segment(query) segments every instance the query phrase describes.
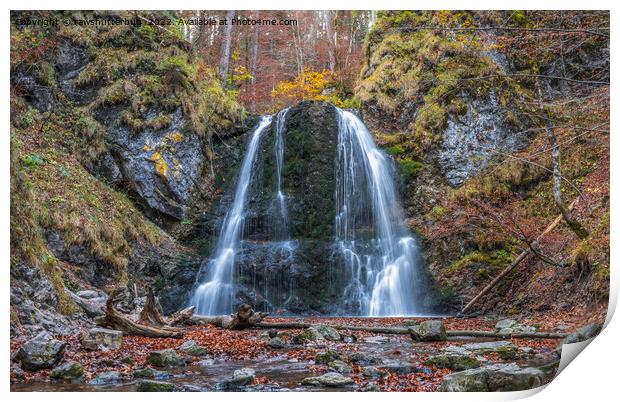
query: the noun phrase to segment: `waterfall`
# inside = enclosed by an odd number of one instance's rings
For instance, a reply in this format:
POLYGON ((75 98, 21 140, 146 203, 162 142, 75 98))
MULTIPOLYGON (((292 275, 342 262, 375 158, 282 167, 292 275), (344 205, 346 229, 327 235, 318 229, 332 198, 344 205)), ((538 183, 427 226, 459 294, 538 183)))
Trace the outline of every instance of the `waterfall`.
POLYGON ((398 316, 415 314, 419 288, 416 284, 418 277, 416 260, 417 256, 416 244, 405 224, 392 176, 392 165, 385 155, 377 148, 368 130, 359 118, 349 112, 338 109, 339 133, 336 161, 336 183, 335 198, 336 206, 335 233, 336 249, 346 272, 349 276, 343 297, 343 311, 370 316, 398 316))
POLYGON ((279 112, 276 118, 276 129, 275 144, 274 148, 275 152, 276 168, 276 191, 275 195, 277 206, 278 215, 277 218, 281 221, 275 226, 279 229, 279 233, 276 233, 276 237, 280 240, 289 240, 288 221, 288 214, 286 204, 286 198, 282 191, 282 171, 284 155, 284 136, 286 115, 290 108, 291 107, 283 109, 279 112))
MULTIPOLYGON (((271 116, 263 116, 253 133, 244 158, 236 187, 233 204, 225 216, 213 257, 203 264, 200 270, 202 274, 206 269, 206 280, 196 287, 191 303, 195 305, 197 314, 210 315, 222 314, 231 312, 233 306, 235 258, 240 243, 240 233, 242 228, 249 184, 252 173, 252 169, 260 142, 261 135, 270 124, 272 120, 271 116)), ((199 274, 199 278, 204 275, 199 274)))

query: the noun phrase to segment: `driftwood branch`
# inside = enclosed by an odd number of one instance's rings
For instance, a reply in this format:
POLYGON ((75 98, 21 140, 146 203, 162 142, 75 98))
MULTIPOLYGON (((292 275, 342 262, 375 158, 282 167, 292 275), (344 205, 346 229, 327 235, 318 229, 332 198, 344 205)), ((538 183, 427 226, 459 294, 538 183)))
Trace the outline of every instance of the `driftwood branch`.
POLYGON ((114 306, 122 293, 122 289, 120 288, 113 291, 106 303, 106 316, 97 324, 107 327, 122 331, 125 334, 130 335, 150 337, 169 337, 178 338, 183 336, 182 329, 165 326, 159 327, 138 322, 131 319, 118 311, 114 306))
MULTIPOLYGON (((474 305, 485 295, 492 289, 522 261, 531 253, 533 247, 537 247, 541 239, 555 228, 563 218, 563 215, 559 214, 554 220, 536 240, 532 243, 530 247, 526 249, 510 264, 501 272, 484 288, 461 310, 460 314, 467 312, 474 305)), ((578 199, 576 199, 567 207, 571 211, 578 199)))
POLYGON ((218 326, 225 329, 236 330, 240 330, 260 325, 261 321, 268 314, 260 312, 255 312, 249 304, 242 304, 236 314, 209 317, 203 316, 192 316, 188 321, 188 323, 192 323, 198 325, 205 325, 210 324, 218 326))

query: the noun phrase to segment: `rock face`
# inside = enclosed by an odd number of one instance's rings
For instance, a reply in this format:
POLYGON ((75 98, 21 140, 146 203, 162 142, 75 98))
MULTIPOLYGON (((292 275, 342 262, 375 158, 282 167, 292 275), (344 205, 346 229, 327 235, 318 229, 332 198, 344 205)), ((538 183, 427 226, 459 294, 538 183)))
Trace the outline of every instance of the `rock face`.
POLYGON ((11 336, 35 334, 45 331, 55 335, 66 335, 71 333, 73 328, 68 319, 57 311, 58 299, 53 287, 48 278, 42 273, 40 269, 23 263, 16 263, 11 266, 10 279, 10 294, 12 310, 15 314, 16 321, 21 325, 19 331, 12 319, 11 326, 11 336))
POLYGON ((342 374, 335 372, 329 372, 323 375, 314 377, 309 377, 302 380, 302 385, 320 386, 333 387, 341 387, 349 385, 355 383, 351 378, 343 376, 342 374))
POLYGON ((507 123, 504 109, 498 102, 495 94, 491 91, 487 99, 466 99, 467 107, 466 114, 459 116, 449 115, 446 129, 443 133, 443 142, 438 152, 437 161, 448 182, 453 186, 458 186, 487 166, 488 162, 500 152, 511 152, 525 146, 527 138, 522 135, 511 135, 515 131, 513 126, 507 123))
POLYGON ((509 364, 498 364, 475 369, 467 370, 445 376, 443 381, 439 387, 439 391, 464 392, 486 392, 509 391, 517 391, 526 390, 538 387, 545 383, 545 375, 541 370, 534 368, 521 368, 514 363, 509 364))
POLYGON ((55 339, 48 333, 43 332, 24 344, 18 351, 16 356, 16 360, 21 362, 22 368, 29 371, 35 371, 52 367, 62 359, 66 345, 65 343, 55 339))
POLYGON ((154 366, 167 368, 172 367, 180 367, 185 366, 185 362, 174 350, 170 349, 164 349, 166 350, 155 351, 151 352, 148 358, 148 363, 154 366))
POLYGON ((121 331, 104 328, 95 327, 82 334, 80 338, 82 348, 89 350, 104 350, 117 349, 121 347, 123 343, 123 335, 121 331))
MULTIPOLYGON (((201 172, 204 157, 202 149, 203 145, 197 135, 183 131, 184 118, 180 108, 168 116, 171 122, 167 128, 160 130, 152 130, 148 129, 135 133, 121 122, 117 110, 111 108, 98 111, 98 117, 108 129, 108 138, 111 144, 111 155, 102 160, 99 170, 109 182, 126 182, 143 203, 145 207, 179 220, 184 218, 195 185, 201 172)), ((146 113, 147 120, 158 117, 158 111, 152 110, 146 113)))

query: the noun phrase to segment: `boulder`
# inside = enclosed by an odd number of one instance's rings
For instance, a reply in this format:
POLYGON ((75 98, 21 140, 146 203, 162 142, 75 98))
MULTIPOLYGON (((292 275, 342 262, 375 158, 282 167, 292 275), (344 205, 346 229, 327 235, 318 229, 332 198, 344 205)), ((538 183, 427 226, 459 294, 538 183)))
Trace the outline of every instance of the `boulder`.
POLYGON ((305 343, 321 341, 325 339, 321 333, 314 327, 310 327, 294 337, 293 336, 292 342, 296 344, 305 344, 305 343))
POLYGON ((152 351, 148 358, 148 363, 154 366, 167 368, 168 367, 181 367, 185 366, 185 362, 174 350, 170 349, 164 349, 166 350, 152 351))
POLYGON ((285 343, 284 342, 281 338, 277 337, 273 338, 272 338, 267 342, 267 346, 273 349, 281 349, 285 347, 285 343))
POLYGON ((141 392, 172 392, 175 388, 174 384, 165 382, 148 380, 143 380, 139 382, 137 386, 136 391, 141 392))
POLYGON ((536 333, 536 327, 526 325, 519 323, 515 320, 511 319, 504 319, 497 322, 495 328, 498 333, 503 335, 507 335, 519 333, 536 333))
POLYGON ((15 360, 21 362, 22 368, 28 371, 36 371, 42 369, 51 368, 61 360, 67 343, 54 339, 51 335, 46 332, 41 332, 39 335, 25 343, 18 351, 15 360))
POLYGON ((481 363, 476 357, 469 353, 444 352, 430 357, 425 363, 427 365, 433 365, 439 368, 448 368, 455 371, 460 371, 480 367, 481 363))
POLYGON ((318 386, 335 387, 340 387, 352 384, 354 383, 353 379, 346 377, 339 373, 335 372, 329 372, 320 376, 313 377, 309 377, 302 380, 302 385, 318 386))
POLYGON ((597 335, 603 328, 602 324, 598 323, 592 323, 588 325, 578 329, 573 333, 569 335, 563 340, 562 344, 567 344, 585 341, 597 335))
POLYGON ((86 332, 81 334, 80 339, 81 345, 83 349, 94 351, 99 350, 112 350, 121 348, 123 343, 123 332, 105 328, 95 327, 90 329, 86 332))
POLYGON ((323 336, 323 338, 329 341, 341 341, 342 339, 342 335, 334 328, 330 326, 320 324, 322 325, 316 325, 312 327, 319 331, 317 332, 323 336))
POLYGON ((538 387, 544 384, 545 376, 541 370, 532 367, 522 368, 514 363, 509 364, 498 364, 462 371, 445 376, 438 389, 439 391, 464 392, 482 392, 515 391, 526 390, 538 387))
POLYGON ((250 368, 243 368, 234 371, 232 377, 221 384, 222 388, 233 388, 245 386, 252 384, 255 378, 255 370, 250 368))
POLYGON ((204 356, 208 354, 209 353, 207 348, 198 345, 195 341, 191 340, 190 340, 181 345, 178 349, 182 352, 187 354, 191 356, 204 356))
POLYGON ((109 371, 101 374, 92 379, 88 384, 95 385, 101 385, 117 383, 122 381, 122 377, 119 371, 109 371))
POLYGON ((447 335, 445 327, 442 320, 427 320, 422 323, 418 326, 414 326, 408 327, 413 340, 418 341, 426 342, 437 341, 443 341, 447 339, 447 335))
POLYGON ((145 378, 158 379, 169 378, 173 375, 167 372, 156 370, 148 367, 136 370, 132 373, 134 378, 145 378))
POLYGON ((336 352, 331 350, 327 350, 329 351, 317 353, 314 360, 316 364, 327 364, 336 360, 340 360, 340 355, 336 352))
POLYGON ((79 381, 83 380, 84 374, 84 370, 81 364, 77 362, 73 361, 67 361, 52 370, 50 374, 50 378, 57 380, 66 380, 79 381))
POLYGON ((344 362, 341 360, 335 360, 333 361, 328 363, 328 365, 329 369, 337 372, 343 374, 349 374, 352 372, 352 368, 344 362))
POLYGON ((495 341, 493 342, 485 342, 465 344, 461 346, 466 350, 473 353, 478 354, 497 353, 502 359, 515 359, 517 356, 518 347, 508 341, 495 341))
POLYGON ((98 291, 94 290, 81 290, 83 291, 79 291, 75 294, 81 298, 88 299, 92 299, 97 298, 100 296, 98 291))
POLYGON ((381 377, 385 375, 386 373, 385 371, 377 369, 375 366, 367 366, 369 367, 365 367, 362 373, 363 377, 376 378, 381 377))
POLYGON ((380 390, 379 386, 375 383, 374 382, 370 382, 368 383, 359 389, 360 392, 379 392, 380 390))
POLYGON ((374 356, 368 353, 362 352, 355 352, 350 354, 348 360, 352 363, 361 366, 375 365, 382 364, 382 359, 374 356))

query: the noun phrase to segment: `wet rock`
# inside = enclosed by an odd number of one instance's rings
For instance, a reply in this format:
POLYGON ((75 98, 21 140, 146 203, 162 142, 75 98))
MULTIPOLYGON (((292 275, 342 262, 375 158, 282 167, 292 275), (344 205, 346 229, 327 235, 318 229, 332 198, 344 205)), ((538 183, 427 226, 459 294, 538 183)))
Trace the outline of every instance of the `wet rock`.
POLYGON ((379 386, 375 383, 374 382, 370 382, 368 383, 359 389, 360 392, 379 392, 380 390, 379 386))
POLYGON ((101 385, 118 383, 122 381, 122 377, 119 371, 109 371, 101 374, 92 379, 89 383, 93 385, 101 385))
POLYGON ((56 364, 62 359, 66 345, 65 343, 55 339, 48 333, 42 332, 34 338, 25 343, 18 351, 16 357, 16 361, 20 361, 22 368, 28 371, 36 371, 42 369, 50 368, 56 364))
POLYGON ((317 365, 318 364, 327 364, 336 360, 340 360, 340 356, 336 351, 328 350, 329 351, 317 353, 314 359, 317 365))
POLYGON ((369 343, 381 344, 382 343, 387 343, 390 341, 389 337, 383 336, 372 336, 370 337, 366 337, 364 338, 364 342, 369 343))
POLYGON ((373 366, 367 366, 369 367, 365 367, 362 373, 363 377, 376 378, 381 377, 385 375, 386 373, 385 371, 377 369, 377 367, 373 366))
POLYGON ((423 367, 418 367, 410 364, 402 363, 394 363, 379 367, 380 370, 386 372, 402 375, 418 373, 430 374, 431 370, 427 368, 423 367))
POLYGON ((68 361, 55 368, 51 371, 50 378, 58 380, 72 380, 74 381, 83 380, 84 374, 84 370, 81 364, 77 362, 73 361, 68 361))
POLYGON ((317 332, 323 336, 323 338, 329 341, 341 341, 342 337, 342 335, 334 328, 330 326, 326 325, 317 325, 312 327, 319 331, 317 332))
POLYGON ((328 367, 332 370, 342 374, 350 374, 352 371, 351 367, 344 362, 340 360, 335 360, 333 361, 328 363, 328 367))
POLYGON ((24 380, 25 376, 25 374, 23 370, 17 365, 16 364, 12 364, 10 370, 10 377, 11 381, 20 381, 24 380))
POLYGON ((99 350, 112 350, 121 348, 123 343, 123 336, 122 331, 119 331, 105 328, 95 327, 90 329, 86 332, 81 334, 80 339, 81 345, 83 349, 94 351, 99 350))
POLYGON ((277 337, 273 338, 272 338, 267 342, 267 346, 273 349, 281 349, 285 347, 286 346, 284 342, 281 338, 277 337))
POLYGON ((294 337, 293 336, 292 342, 295 344, 305 344, 305 343, 321 341, 325 339, 321 333, 314 327, 310 327, 294 337))
POLYGON ((578 329, 573 333, 569 335, 563 340, 562 344, 567 344, 585 341, 597 335, 603 328, 602 324, 598 323, 592 323, 588 325, 578 329))
POLYGON ((148 367, 136 370, 132 373, 134 378, 145 378, 158 379, 171 378, 172 374, 168 373, 168 372, 156 370, 148 367))
POLYGON ((382 359, 363 352, 355 352, 349 355, 349 361, 354 364, 358 365, 363 366, 375 365, 382 364, 382 359))
POLYGON ((517 356, 517 351, 518 349, 515 345, 508 341, 495 341, 493 342, 485 342, 465 344, 461 346, 466 350, 478 354, 497 353, 501 358, 506 359, 515 359, 517 356))
POLYGON ((436 341, 443 341, 447 339, 447 335, 446 330, 444 324, 442 320, 427 320, 422 323, 418 326, 409 328, 413 340, 418 340, 423 342, 436 341))
POLYGON ((255 370, 250 368, 243 368, 234 371, 231 379, 227 380, 220 384, 221 387, 226 388, 235 388, 250 385, 254 381, 255 377, 255 370))
POLYGON ((335 372, 329 372, 323 375, 314 377, 309 377, 302 380, 302 385, 320 386, 333 387, 341 387, 355 383, 352 378, 346 377, 339 373, 335 372))
POLYGON ((136 391, 141 392, 171 392, 175 390, 174 384, 166 382, 147 380, 143 380, 139 382, 137 386, 136 391))
POLYGON ((215 364, 215 360, 213 359, 206 359, 198 362, 198 365, 205 367, 214 365, 215 364))
POLYGON ((188 341, 181 345, 178 349, 182 352, 187 354, 191 356, 204 356, 208 354, 209 353, 207 348, 198 345, 195 341, 191 340, 192 341, 188 341))
POLYGON ((357 338, 355 335, 352 334, 350 335, 343 336, 343 339, 342 339, 344 343, 356 343, 358 339, 357 338))
POLYGON ((148 358, 148 363, 154 366, 167 368, 168 367, 181 367, 185 366, 185 362, 174 350, 170 349, 165 349, 151 352, 148 358))
POLYGON ((485 392, 508 391, 515 391, 526 390, 538 387, 544 384, 545 375, 541 370, 534 368, 522 368, 514 363, 509 364, 497 364, 463 371, 447 375, 439 387, 438 391, 465 392, 485 392))
POLYGON ((448 368, 455 371, 460 371, 480 367, 481 363, 476 357, 469 353, 444 352, 431 357, 424 363, 427 365, 433 365, 439 368, 448 368))

